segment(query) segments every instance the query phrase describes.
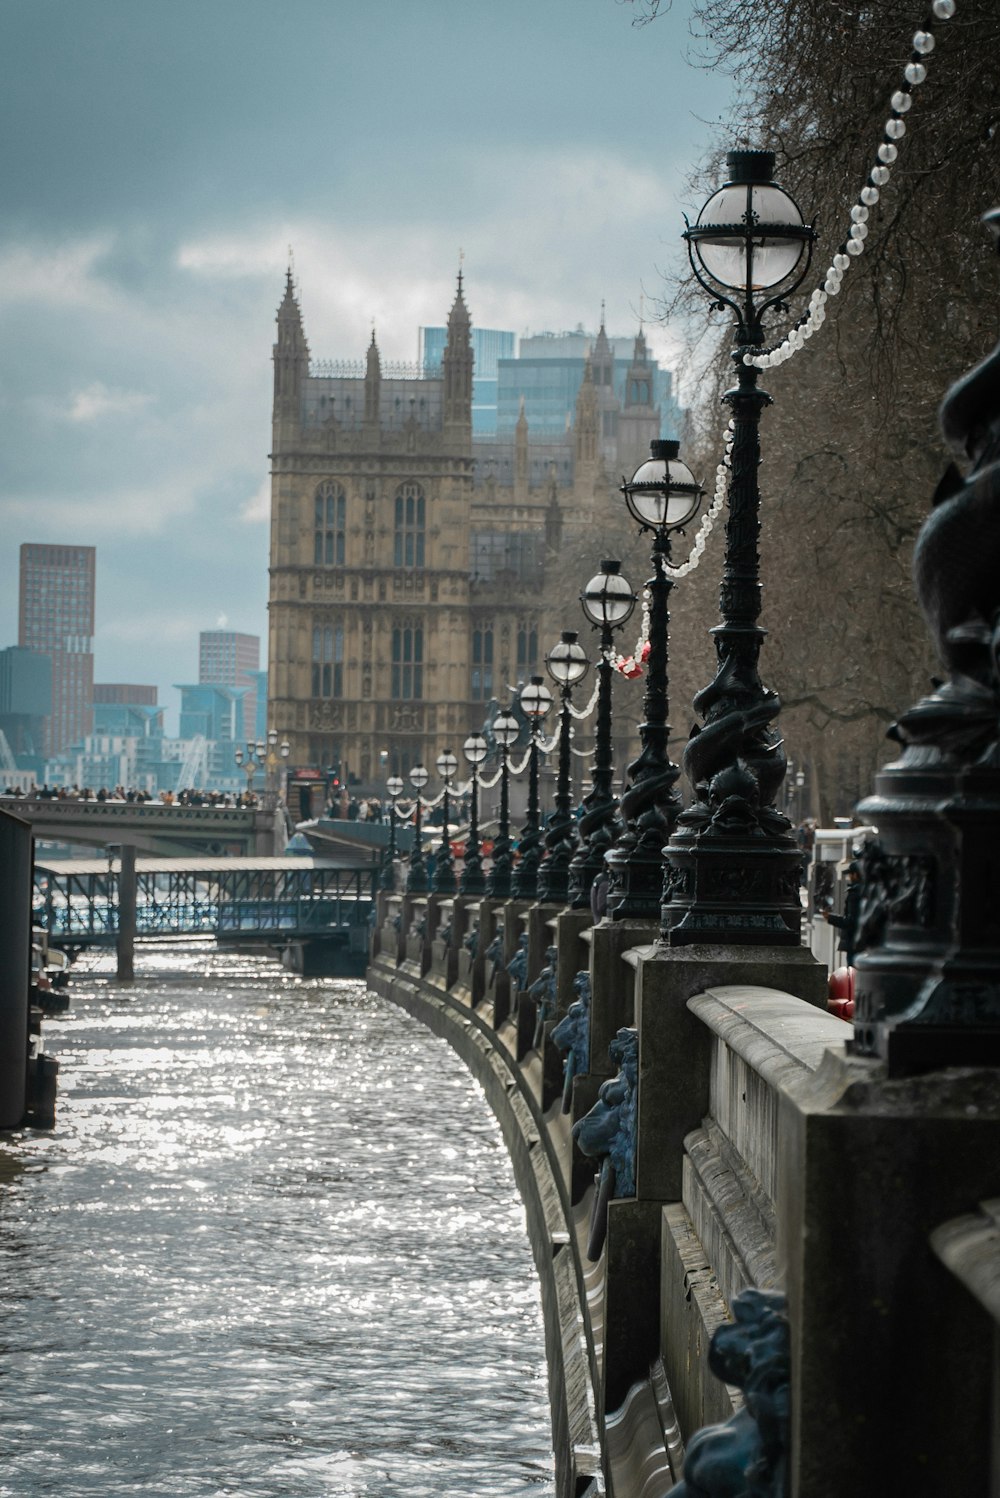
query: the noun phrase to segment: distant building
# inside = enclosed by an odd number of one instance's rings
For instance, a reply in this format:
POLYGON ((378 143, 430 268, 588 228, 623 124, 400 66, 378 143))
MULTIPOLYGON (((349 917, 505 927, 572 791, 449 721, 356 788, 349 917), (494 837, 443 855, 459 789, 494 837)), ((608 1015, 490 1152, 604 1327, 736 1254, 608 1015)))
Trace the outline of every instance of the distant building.
POLYGON ((158 706, 158 692, 156 686, 128 684, 99 684, 94 685, 94 732, 95 736, 108 735, 136 739, 162 740, 164 735, 164 709, 158 706))
POLYGON ((19 646, 48 655, 52 663, 52 704, 45 731, 44 753, 49 756, 60 752, 92 731, 93 654, 92 645, 95 621, 95 572, 96 554, 95 547, 25 543, 20 547, 19 646))
POLYGON ((52 710, 52 661, 49 655, 23 647, 13 646, 0 651, 0 730, 4 735, 10 752, 20 765, 40 773, 43 767, 46 726, 52 710))
POLYGON ((198 737, 211 741, 220 741, 231 745, 233 751, 251 737, 244 730, 244 716, 246 689, 207 683, 177 685, 181 695, 179 734, 180 740, 191 740, 198 737))
POLYGON ((95 683, 93 690, 93 701, 95 706, 117 704, 135 706, 156 707, 158 700, 158 688, 154 685, 125 684, 113 683, 95 683))
POLYGON ((258 636, 220 629, 201 632, 199 636, 199 684, 235 687, 243 690, 242 715, 236 737, 246 741, 257 741, 257 725, 258 681, 260 673, 260 640, 258 636))
POLYGON ((580 380, 568 423, 533 423, 521 398, 512 433, 475 436, 473 418, 476 336, 465 300, 461 274, 439 358, 431 329, 424 329, 419 365, 383 364, 374 333, 364 361, 312 361, 290 272, 277 318, 274 359, 268 684, 271 724, 292 745, 288 768, 314 767, 374 786, 420 762, 430 767, 446 746, 457 750, 468 733, 482 726, 491 698, 507 700, 508 688, 539 669, 547 643, 541 636, 547 589, 565 535, 582 533, 621 501, 617 484, 647 453, 664 425, 652 362, 641 330, 634 340, 623 384, 616 385, 616 359, 603 326, 574 373, 580 380))

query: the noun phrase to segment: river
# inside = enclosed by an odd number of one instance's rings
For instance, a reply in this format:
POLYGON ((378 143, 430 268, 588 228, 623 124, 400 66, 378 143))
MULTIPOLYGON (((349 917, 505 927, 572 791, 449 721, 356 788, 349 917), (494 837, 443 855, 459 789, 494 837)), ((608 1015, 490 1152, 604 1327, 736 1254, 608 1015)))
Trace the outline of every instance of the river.
POLYGON ((356 981, 297 979, 264 957, 227 954, 198 944, 139 948, 135 985, 118 987, 108 958, 84 957, 73 972, 71 1012, 44 1023, 45 1048, 61 1061, 56 1129, 0 1135, 0 1386, 4 1405, 1 1498, 119 1498, 136 1494, 191 1498, 551 1498, 553 1483, 539 1293, 510 1164, 483 1093, 445 1043, 356 981))

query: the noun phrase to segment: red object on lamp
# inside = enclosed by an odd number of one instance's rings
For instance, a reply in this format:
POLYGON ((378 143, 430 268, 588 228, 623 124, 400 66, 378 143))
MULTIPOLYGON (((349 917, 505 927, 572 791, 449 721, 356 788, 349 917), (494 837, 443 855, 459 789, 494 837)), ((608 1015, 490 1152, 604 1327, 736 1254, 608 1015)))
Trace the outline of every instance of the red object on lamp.
POLYGON ((853 1021, 855 1006, 855 969, 851 967, 840 967, 833 972, 828 981, 827 1010, 844 1021, 853 1021))

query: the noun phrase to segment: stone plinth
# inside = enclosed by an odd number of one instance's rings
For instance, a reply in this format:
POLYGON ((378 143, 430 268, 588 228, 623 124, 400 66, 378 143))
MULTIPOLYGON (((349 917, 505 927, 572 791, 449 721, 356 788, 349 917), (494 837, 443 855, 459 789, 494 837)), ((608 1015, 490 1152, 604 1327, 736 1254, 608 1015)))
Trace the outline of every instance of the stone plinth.
POLYGON ((1000 1188, 1000 1071, 958 1067, 915 1078, 889 1079, 884 1062, 828 1051, 817 1074, 796 1086, 782 1103, 778 1242, 786 1271, 792 1338, 792 1498, 885 1498, 889 1493, 921 1498, 996 1493, 991 1437, 993 1327, 969 1294, 937 1258, 930 1243, 931 1232, 1000 1188))
POLYGON ((677 948, 646 948, 629 956, 636 964, 635 1021, 639 1034, 639 1095, 636 1170, 637 1197, 665 1202, 681 1199, 685 1135, 699 1126, 708 1108, 712 1033, 689 1011, 687 1000, 717 986, 744 985, 776 989, 825 1009, 827 976, 805 948, 734 948, 688 946, 677 948))
POLYGON ((588 945, 581 940, 582 933, 592 927, 593 919, 589 911, 564 909, 555 916, 555 943, 558 947, 559 955, 555 1017, 564 1015, 576 997, 573 986, 576 975, 579 971, 587 968, 589 963, 588 945))
POLYGON ((615 1072, 607 1051, 619 1028, 634 1024, 632 983, 622 964, 622 953, 634 947, 651 945, 657 936, 657 923, 653 921, 607 920, 592 928, 589 939, 592 996, 590 1014, 590 1071, 594 1076, 607 1077, 615 1072))

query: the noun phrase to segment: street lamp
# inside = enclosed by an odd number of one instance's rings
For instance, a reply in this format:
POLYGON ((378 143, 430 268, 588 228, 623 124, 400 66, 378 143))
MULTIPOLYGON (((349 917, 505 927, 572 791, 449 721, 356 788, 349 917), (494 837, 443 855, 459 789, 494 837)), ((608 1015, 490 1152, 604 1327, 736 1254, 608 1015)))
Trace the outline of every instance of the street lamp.
POLYGON ((621 487, 629 512, 643 530, 654 534, 651 555, 653 574, 646 585, 649 598, 647 675, 643 706, 645 719, 639 728, 641 753, 626 769, 627 785, 620 802, 626 829, 606 858, 609 873, 608 914, 613 919, 656 917, 660 910, 663 880, 663 849, 682 807, 675 785, 681 771, 669 758, 669 690, 668 671, 669 597, 673 584, 671 573, 671 535, 689 523, 698 511, 703 491, 679 455, 679 443, 655 439, 650 445, 650 456, 621 487))
POLYGON ((547 670, 560 689, 560 716, 557 783, 554 811, 548 822, 545 835, 545 852, 538 869, 538 896, 544 902, 565 904, 569 897, 569 864, 580 842, 573 810, 570 767, 571 739, 571 696, 573 686, 584 678, 590 664, 575 631, 566 630, 546 658, 547 670))
POLYGON ((661 933, 672 944, 716 942, 798 945, 801 939, 800 855, 787 818, 774 806, 785 774, 785 757, 774 721, 781 709, 778 695, 761 684, 757 663, 765 632, 757 623, 762 606, 759 576, 759 422, 772 397, 758 387, 758 368, 748 361, 763 343, 762 315, 796 290, 808 272, 815 234, 789 195, 771 180, 774 153, 742 150, 728 153, 729 181, 707 201, 695 225, 685 231, 692 270, 717 307, 728 307, 736 314, 733 349, 738 382, 722 396, 732 413, 729 500, 724 569, 720 592, 721 623, 713 629, 719 666, 714 681, 694 698, 705 725, 688 740, 683 765, 694 789, 696 801, 683 815, 669 844, 661 933))
POLYGON ((444 782, 443 799, 443 819, 441 843, 436 861, 432 887, 435 894, 452 895, 456 893, 457 885, 451 848, 449 827, 450 809, 449 801, 450 783, 458 765, 458 759, 451 750, 444 750, 437 756, 436 767, 444 782))
POLYGON ((479 806, 478 802, 479 792, 478 772, 488 753, 487 739, 481 733, 472 733, 463 743, 463 753, 471 768, 471 792, 469 825, 463 869, 459 884, 459 890, 462 895, 483 895, 486 890, 486 880, 482 866, 478 818, 479 806))
POLYGON ((519 860, 513 874, 512 891, 514 897, 533 900, 537 898, 538 867, 541 855, 541 834, 539 804, 539 752, 538 739, 541 725, 552 704, 553 699, 541 676, 532 676, 520 694, 520 705, 530 724, 528 802, 525 822, 519 841, 519 860))
POLYGON ((263 743, 256 744, 252 741, 247 741, 245 752, 242 747, 237 746, 234 753, 235 764, 243 770, 247 778, 246 796, 248 801, 252 798, 253 779, 258 768, 263 762, 264 754, 264 747, 263 743))
POLYGON ((285 787, 278 785, 277 776, 278 766, 289 757, 290 749, 289 741, 285 738, 278 744, 278 730, 273 727, 268 730, 266 748, 259 740, 256 746, 258 761, 264 765, 265 777, 264 806, 268 810, 273 811, 285 787))
POLYGON ((508 708, 500 713, 493 721, 492 732, 500 751, 500 801, 497 836, 493 846, 492 866, 487 879, 487 896, 497 899, 506 899, 511 895, 512 883, 512 862, 510 840, 509 799, 509 768, 508 755, 510 747, 515 743, 520 731, 518 720, 508 708))
POLYGON ((386 784, 390 799, 390 828, 389 841, 379 880, 379 888, 383 891, 391 893, 395 891, 395 862, 397 855, 396 828, 397 824, 397 802, 404 789, 404 783, 401 777, 395 775, 388 778, 386 784))
POLYGON ((613 794, 612 694, 614 630, 623 628, 631 616, 637 599, 630 585, 620 574, 620 561, 603 559, 600 572, 589 580, 580 598, 584 614, 594 629, 601 629, 598 667, 598 685, 592 789, 583 800, 584 814, 579 824, 580 848, 569 865, 569 897, 572 908, 587 908, 594 880, 605 871, 605 854, 613 843, 618 799, 613 794))
POLYGON ((429 881, 423 854, 421 826, 421 790, 427 783, 430 772, 421 764, 417 764, 410 772, 410 781, 415 793, 414 814, 414 840, 407 874, 406 889, 407 894, 423 894, 429 891, 429 881))

